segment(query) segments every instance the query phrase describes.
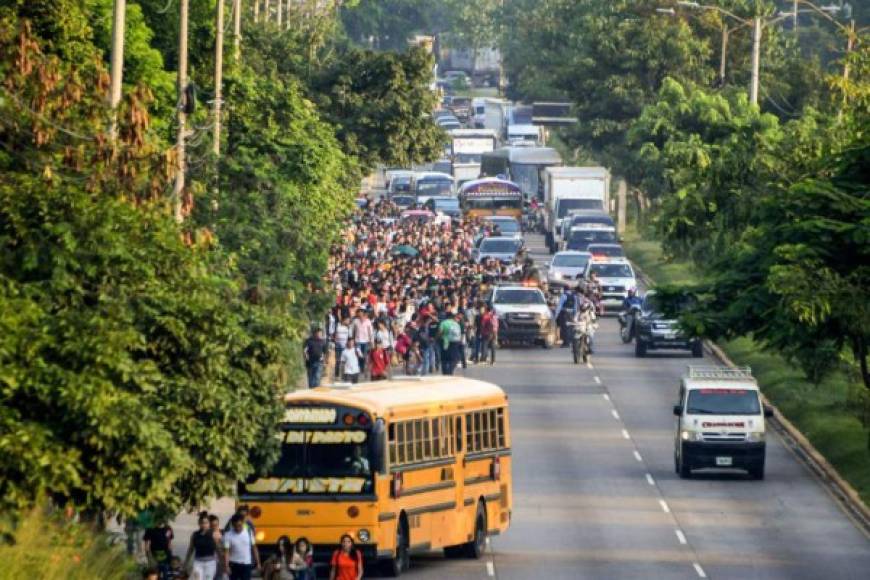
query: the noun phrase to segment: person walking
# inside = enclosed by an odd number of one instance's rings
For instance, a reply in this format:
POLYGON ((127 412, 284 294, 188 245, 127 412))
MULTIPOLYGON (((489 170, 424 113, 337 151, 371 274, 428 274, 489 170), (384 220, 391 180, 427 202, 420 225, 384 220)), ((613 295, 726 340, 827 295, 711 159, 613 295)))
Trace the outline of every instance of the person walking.
POLYGON ((390 356, 384 346, 381 339, 376 339, 374 348, 369 354, 369 358, 370 380, 375 381, 386 380, 388 377, 388 373, 390 366, 390 356))
POLYGON ((343 534, 340 540, 340 547, 334 551, 331 559, 330 580, 361 580, 363 577, 363 557, 361 553, 355 546, 352 537, 348 534, 343 534))
POLYGON ((460 324, 461 314, 457 312, 443 320, 438 327, 438 334, 442 348, 442 373, 445 375, 453 375, 456 366, 461 358, 460 350, 462 347, 462 332, 460 324))
POLYGON ((365 370, 365 364, 370 347, 374 338, 374 329, 366 311, 361 309, 359 312, 359 316, 354 322, 352 326, 352 334, 362 355, 361 366, 361 372, 365 370))
POLYGON ((308 380, 308 388, 314 388, 320 386, 322 375, 327 345, 323 338, 321 329, 315 328, 311 337, 306 340, 304 344, 303 351, 308 380))
POLYGON ((263 568, 263 580, 297 580, 291 567, 291 562, 293 555, 293 545, 288 537, 282 535, 277 542, 277 552, 265 561, 263 568))
POLYGON ((214 576, 214 580, 228 580, 228 572, 224 555, 225 551, 223 545, 223 533, 220 527, 220 521, 218 516, 211 514, 209 517, 209 525, 216 543, 217 567, 216 575, 214 576))
POLYGON ((481 355, 480 363, 484 363, 489 357, 491 367, 495 363, 498 340, 499 322, 497 315, 491 307, 482 304, 481 309, 480 335, 481 345, 480 351, 481 355))
POLYGON ((187 554, 185 559, 184 568, 190 569, 192 560, 192 569, 191 580, 214 580, 217 574, 217 543, 210 527, 208 512, 200 512, 198 519, 199 529, 191 535, 187 554))
POLYGON ((360 365, 360 361, 362 355, 353 338, 349 338, 346 344, 346 348, 343 350, 340 363, 341 369, 341 377, 344 382, 348 382, 354 384, 358 382, 361 370, 360 365))
POLYGON ((299 537, 295 544, 289 568, 293 571, 295 580, 315 580, 315 576, 313 560, 313 551, 310 542, 304 537, 299 537))
POLYGON ((174 534, 172 529, 168 524, 164 518, 159 523, 145 532, 143 539, 143 545, 145 554, 149 564, 157 568, 161 579, 165 578, 169 573, 172 555, 171 548, 171 543, 174 538, 174 534))
POLYGON ((333 338, 335 349, 335 376, 336 382, 341 376, 341 368, 342 364, 341 359, 342 354, 347 345, 351 332, 350 323, 350 319, 346 317, 337 322, 333 338))
POLYGON ((225 550, 225 563, 229 573, 230 580, 251 580, 253 570, 260 570, 261 566, 260 558, 253 531, 247 526, 243 515, 236 513, 231 520, 231 529, 223 535, 223 543, 225 550))

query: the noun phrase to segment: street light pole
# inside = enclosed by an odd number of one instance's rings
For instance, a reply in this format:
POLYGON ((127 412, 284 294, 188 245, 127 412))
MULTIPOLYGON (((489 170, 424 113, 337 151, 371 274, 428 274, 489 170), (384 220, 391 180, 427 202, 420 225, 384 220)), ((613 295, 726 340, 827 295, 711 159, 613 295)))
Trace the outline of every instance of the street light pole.
POLYGON ((750 98, 750 103, 754 105, 758 104, 759 83, 760 71, 760 57, 762 33, 762 23, 761 18, 756 16, 753 20, 752 27, 753 25, 752 46, 750 98))
POLYGON ((115 0, 114 5, 111 53, 111 72, 110 105, 112 116, 110 131, 110 139, 115 140, 117 132, 117 109, 120 103, 122 91, 122 84, 124 53, 125 20, 126 0, 115 0))
POLYGON ((729 38, 729 31, 727 25, 723 21, 722 32, 721 45, 720 66, 719 71, 720 85, 724 87, 726 78, 726 72, 727 54, 729 38))

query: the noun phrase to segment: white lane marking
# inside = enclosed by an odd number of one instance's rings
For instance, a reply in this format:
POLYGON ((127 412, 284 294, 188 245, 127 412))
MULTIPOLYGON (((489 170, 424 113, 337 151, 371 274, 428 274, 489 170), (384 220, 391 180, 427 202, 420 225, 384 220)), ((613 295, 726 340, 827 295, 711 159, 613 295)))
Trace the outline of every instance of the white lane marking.
POLYGON ((706 574, 703 569, 700 565, 699 563, 693 563, 693 566, 696 572, 700 578, 707 578, 706 574))
POLYGON ((601 384, 601 380, 600 377, 596 376, 595 375, 594 380, 597 384, 601 384))
POLYGON ((651 474, 647 473, 646 476, 645 475, 647 481, 650 486, 654 486, 655 484, 655 482, 651 474))
POLYGON ((622 434, 625 439, 630 439, 630 436, 627 430, 626 429, 622 429, 622 434))
POLYGON ((639 452, 635 450, 633 453, 635 458, 638 462, 642 462, 642 458, 639 452))
POLYGON ((611 410, 611 413, 613 417, 617 420, 621 419, 620 418, 618 412, 615 410, 611 410))
POLYGON ((670 509, 666 501, 661 499, 659 501, 661 507, 665 513, 670 513, 670 509))
POLYGON ((684 534, 680 529, 675 529, 675 533, 680 544, 683 545, 687 544, 687 540, 684 534))
POLYGON ((605 393, 604 392, 603 397, 604 399, 609 402, 610 401, 610 397, 609 394, 605 393))
POLYGON ((492 577, 495 575, 494 566, 492 561, 487 561, 486 564, 486 568, 488 576, 492 577))
POLYGON ((488 535, 485 539, 485 542, 487 546, 490 546, 490 538, 488 535))

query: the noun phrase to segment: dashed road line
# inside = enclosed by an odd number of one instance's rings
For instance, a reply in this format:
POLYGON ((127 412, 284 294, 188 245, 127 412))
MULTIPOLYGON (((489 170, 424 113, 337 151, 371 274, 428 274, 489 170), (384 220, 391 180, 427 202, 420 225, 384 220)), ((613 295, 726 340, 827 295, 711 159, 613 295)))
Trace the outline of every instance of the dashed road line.
POLYGON ((647 473, 645 476, 647 481, 650 486, 655 486, 655 481, 652 476, 651 474, 647 473))
POLYGON ((612 408, 611 413, 615 420, 620 420, 620 417, 618 412, 614 409, 613 410, 612 408))
POLYGON ((602 395, 605 400, 609 402, 611 400, 609 394, 605 393, 602 395))
POLYGON ((487 561, 486 564, 486 568, 488 576, 492 577, 496 575, 495 574, 494 565, 492 561, 487 561))
POLYGON ((685 535, 680 529, 676 529, 675 532, 676 535, 678 540, 681 545, 685 545, 687 544, 687 540, 685 535))
POLYGON ((693 563, 693 566, 696 572, 700 578, 707 578, 706 574, 702 567, 701 567, 699 563, 693 563))
POLYGON ((642 457, 638 451, 634 449, 633 454, 635 458, 638 462, 642 462, 642 457))
POLYGON ((596 384, 601 384, 601 380, 600 377, 596 376, 594 377, 593 377, 596 384))
POLYGON ((626 440, 630 440, 630 435, 626 429, 622 429, 622 435, 626 440))
POLYGON ((670 509, 666 501, 660 498, 659 503, 662 509, 665 513, 670 513, 670 509))

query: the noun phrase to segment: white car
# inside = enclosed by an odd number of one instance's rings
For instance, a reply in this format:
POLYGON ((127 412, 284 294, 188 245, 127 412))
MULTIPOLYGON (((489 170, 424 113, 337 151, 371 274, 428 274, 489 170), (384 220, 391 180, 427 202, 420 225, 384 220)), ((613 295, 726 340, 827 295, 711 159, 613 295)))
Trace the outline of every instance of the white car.
POLYGON ((587 267, 592 258, 591 253, 578 251, 561 251, 554 255, 550 263, 547 276, 548 283, 551 288, 556 287, 576 287, 583 278, 587 267))
POLYGON ((596 273, 601 290, 601 299, 605 307, 620 309, 627 295, 629 289, 637 289, 637 282, 635 274, 628 260, 624 258, 594 258, 588 263, 584 278, 588 280, 592 272, 596 273))
POLYGON ((518 284, 495 285, 488 300, 499 319, 499 339, 503 341, 516 342, 541 343, 546 349, 552 347, 556 341, 556 324, 543 292, 537 287, 518 284))

